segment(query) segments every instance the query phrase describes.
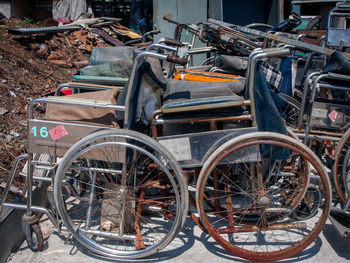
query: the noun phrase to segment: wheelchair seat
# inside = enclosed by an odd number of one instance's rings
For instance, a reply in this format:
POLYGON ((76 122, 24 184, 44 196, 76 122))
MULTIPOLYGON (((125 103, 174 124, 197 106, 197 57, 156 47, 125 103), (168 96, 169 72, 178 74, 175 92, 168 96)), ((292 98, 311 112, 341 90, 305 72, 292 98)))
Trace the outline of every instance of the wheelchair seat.
POLYGON ((180 80, 173 80, 169 79, 166 84, 166 88, 163 99, 163 104, 161 108, 162 112, 173 112, 183 110, 195 110, 215 108, 225 107, 239 105, 245 100, 241 95, 244 93, 245 81, 238 81, 216 82, 217 83, 209 82, 186 81, 180 80))

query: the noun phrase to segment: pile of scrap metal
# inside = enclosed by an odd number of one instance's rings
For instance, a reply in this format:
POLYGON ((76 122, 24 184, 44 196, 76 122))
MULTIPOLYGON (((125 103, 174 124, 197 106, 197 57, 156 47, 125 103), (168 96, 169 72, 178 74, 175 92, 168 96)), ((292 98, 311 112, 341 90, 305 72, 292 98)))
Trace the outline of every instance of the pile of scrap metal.
POLYGON ((117 18, 102 17, 100 18, 87 18, 89 19, 80 18, 72 23, 61 26, 48 27, 36 28, 20 28, 10 29, 8 32, 12 34, 29 35, 48 34, 53 33, 57 33, 71 31, 87 30, 90 33, 95 34, 99 36, 106 42, 112 45, 117 46, 123 46, 126 41, 137 39, 141 39, 142 37, 128 28, 123 26, 119 23, 121 19, 117 18))
POLYGON ((8 33, 18 40, 22 45, 26 45, 27 50, 33 51, 37 57, 45 59, 57 65, 70 68, 74 66, 78 68, 87 64, 87 57, 91 52, 93 47, 119 46, 132 45, 146 45, 150 43, 145 43, 145 38, 119 23, 121 19, 117 18, 104 17, 98 18, 86 18, 81 17, 74 22, 61 26, 23 28, 17 28, 9 29, 8 33))

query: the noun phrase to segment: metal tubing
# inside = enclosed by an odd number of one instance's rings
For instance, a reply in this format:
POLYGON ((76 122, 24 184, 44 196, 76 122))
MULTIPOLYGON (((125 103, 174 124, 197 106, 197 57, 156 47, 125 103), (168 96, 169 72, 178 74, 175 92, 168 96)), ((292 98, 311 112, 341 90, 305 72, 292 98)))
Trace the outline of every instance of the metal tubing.
MULTIPOLYGON (((82 229, 78 230, 85 234, 91 234, 97 236, 113 239, 118 240, 123 240, 134 241, 136 240, 136 236, 134 235, 122 235, 122 236, 116 233, 109 232, 97 230, 89 230, 82 229)), ((147 237, 143 239, 147 242, 154 242, 154 239, 150 237, 147 237)), ((61 229, 64 231, 68 231, 66 227, 64 226, 63 225, 61 229)))
MULTIPOLYGON (((27 210, 26 212, 28 216, 31 216, 32 212, 31 213, 32 200, 33 182, 33 168, 31 162, 31 161, 33 157, 33 153, 28 153, 27 172, 27 210)), ((28 127, 30 126, 28 125, 27 125, 28 127)), ((29 135, 29 132, 28 133, 29 135)))
POLYGON ((93 167, 84 167, 72 166, 73 169, 76 170, 88 171, 104 173, 115 173, 119 175, 123 174, 121 170, 109 169, 93 167))
MULTIPOLYGON (((308 136, 308 138, 322 141, 329 141, 327 140, 335 141, 339 141, 342 139, 338 137, 323 136, 317 135, 312 134, 312 132, 311 130, 308 136)), ((302 139, 306 137, 306 135, 301 133, 295 133, 295 134, 298 138, 302 139)))
MULTIPOLYGON (((37 206, 31 206, 31 211, 43 213, 47 216, 54 225, 57 229, 58 227, 58 223, 56 219, 52 213, 46 208, 37 206)), ((18 204, 10 203, 7 202, 3 204, 3 207, 11 208, 15 209, 26 210, 27 208, 27 206, 22 204, 18 204)))
POLYGON ((101 237, 114 239, 117 240, 123 240, 134 241, 136 240, 136 236, 132 235, 120 235, 116 233, 109 232, 96 230, 91 230, 85 229, 80 231, 84 233, 85 234, 90 234, 101 237))
POLYGON ((302 128, 303 120, 303 116, 305 109, 306 101, 308 93, 309 85, 309 81, 314 77, 321 74, 319 73, 321 72, 313 72, 307 77, 304 83, 303 93, 301 101, 301 107, 298 118, 298 129, 300 129, 302 128))
POLYGON ((311 62, 314 56, 318 54, 314 52, 312 52, 308 57, 302 72, 301 80, 300 81, 296 86, 303 86, 304 82, 307 77, 307 72, 310 67, 311 62))
POLYGON ((28 154, 21 154, 16 158, 13 166, 10 173, 10 178, 9 178, 4 191, 1 199, 0 200, 0 211, 1 213, 1 209, 6 200, 15 175, 15 173, 18 167, 20 161, 28 158, 28 154))
POLYGON ((252 232, 266 231, 273 230, 279 230, 298 229, 306 229, 307 227, 306 223, 304 222, 294 222, 296 223, 282 224, 269 225, 266 227, 251 226, 241 227, 233 227, 229 228, 217 229, 217 232, 221 234, 228 233, 233 233, 252 232))
POLYGON ((251 59, 257 54, 264 52, 262 50, 262 48, 256 48, 258 49, 254 49, 249 55, 248 60, 248 64, 246 73, 245 78, 246 76, 246 80, 248 80, 250 75, 250 67, 249 67, 251 59))
POLYGON ((93 201, 95 188, 96 180, 96 172, 93 172, 93 177, 91 185, 89 200, 87 212, 86 218, 87 217, 86 221, 86 225, 85 227, 86 229, 90 228, 91 220, 91 216, 93 201))
MULTIPOLYGON (((33 176, 32 179, 33 177, 33 181, 49 182, 51 183, 52 179, 49 177, 43 177, 33 176)), ((25 178, 27 178, 27 174, 26 174, 22 172, 20 173, 19 174, 19 175, 25 178)))
POLYGON ((305 135, 306 135, 304 139, 304 144, 308 146, 308 136, 310 132, 311 118, 312 116, 313 104, 317 94, 317 84, 320 83, 318 82, 329 75, 326 74, 322 74, 318 76, 313 83, 312 87, 312 91, 308 107, 308 112, 306 120, 305 135))
MULTIPOLYGON (((249 72, 248 81, 249 98, 251 98, 251 105, 250 109, 252 114, 255 116, 255 103, 253 97, 254 99, 254 84, 255 70, 255 66, 257 62, 258 59, 261 59, 266 57, 266 53, 262 52, 250 57, 250 61, 248 61, 249 68, 249 72)), ((255 127, 257 126, 256 119, 257 118, 254 118, 253 123, 253 127, 255 127)))
POLYGON ((188 56, 189 55, 200 54, 204 53, 208 53, 216 51, 216 48, 209 46, 209 47, 193 48, 187 51, 188 56))
POLYGON ((168 46, 163 44, 157 43, 155 43, 150 45, 146 48, 146 52, 157 49, 157 48, 162 49, 168 50, 170 51, 177 52, 177 47, 168 46))
POLYGON ((158 54, 151 52, 143 52, 136 56, 135 60, 134 61, 130 77, 129 79, 129 83, 125 101, 125 105, 124 110, 125 108, 124 124, 124 128, 128 129, 129 123, 129 119, 131 118, 130 113, 130 103, 132 91, 132 89, 135 77, 136 72, 136 68, 138 64, 142 58, 147 56, 164 60, 168 57, 166 55, 158 54))
MULTIPOLYGON (((326 131, 316 130, 310 130, 310 134, 325 136, 329 136, 334 137, 341 138, 346 134, 342 133, 330 132, 326 131)), ((305 132, 302 128, 301 130, 297 129, 291 129, 292 132, 297 133, 303 133, 305 132)))
POLYGON ((246 120, 251 120, 253 119, 253 115, 249 114, 247 115, 236 116, 226 117, 221 117, 201 118, 188 118, 168 119, 155 119, 153 122, 154 125, 161 125, 167 124, 184 123, 195 122, 197 123, 202 122, 219 121, 246 120))
MULTIPOLYGON (((96 91, 103 90, 111 89, 111 87, 119 87, 117 86, 98 85, 85 84, 87 85, 81 84, 68 83, 64 83, 59 85, 58 85, 55 92, 55 96, 60 96, 60 93, 63 88, 67 88, 78 89, 78 92, 80 92, 80 89, 88 90, 92 90, 96 91)), ((120 89, 122 89, 121 87, 120 89)))
POLYGON ((33 112, 33 108, 35 103, 51 103, 55 104, 72 105, 88 107, 102 108, 107 109, 115 110, 120 111, 124 111, 125 109, 125 107, 123 106, 107 104, 109 105, 100 104, 96 103, 97 104, 81 103, 82 102, 65 101, 57 99, 57 100, 50 99, 44 98, 38 98, 33 100, 32 100, 29 105, 28 112, 28 120, 31 119, 32 119, 33 112))

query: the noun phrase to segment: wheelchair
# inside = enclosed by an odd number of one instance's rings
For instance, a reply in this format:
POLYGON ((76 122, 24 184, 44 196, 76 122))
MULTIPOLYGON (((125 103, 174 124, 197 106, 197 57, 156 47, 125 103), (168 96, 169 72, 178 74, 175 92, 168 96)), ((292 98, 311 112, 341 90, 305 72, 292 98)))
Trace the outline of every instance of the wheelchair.
POLYGON ((321 161, 311 150, 295 138, 293 133, 287 130, 285 123, 278 113, 261 65, 263 60, 274 57, 282 57, 290 54, 290 50, 285 48, 270 49, 255 49, 249 56, 245 90, 237 90, 235 86, 209 83, 187 82, 179 80, 157 79, 157 74, 152 73, 152 61, 165 60, 172 63, 185 64, 186 60, 150 51, 142 52, 136 56, 128 83, 117 96, 118 103, 103 100, 99 97, 84 99, 66 96, 39 98, 30 102, 28 116, 28 153, 20 156, 16 159, 0 203, 4 207, 26 210, 21 222, 29 246, 34 252, 43 249, 43 239, 36 213, 44 213, 60 231, 68 231, 82 245, 98 255, 114 259, 137 259, 150 256, 165 248, 181 230, 188 215, 189 204, 195 205, 200 219, 192 214, 192 218, 226 250, 236 256, 255 261, 273 261, 293 256, 299 253, 314 241, 322 229, 329 213, 332 196, 329 179, 321 161), (34 113, 36 104, 59 105, 70 105, 68 112, 77 108, 90 110, 103 109, 107 115, 117 112, 119 125, 100 125, 89 121, 73 122, 41 118, 34 113), (26 204, 6 202, 15 174, 27 178, 24 193, 26 204), (37 182, 48 183, 47 191, 50 208, 35 206, 32 201, 33 189, 37 182), (150 73, 154 86, 150 85, 157 99, 149 104, 142 104, 146 85, 142 85, 145 71, 150 73), (27 161, 26 168, 22 172, 18 171, 19 163, 27 161), (156 92, 157 85, 163 90, 156 92))

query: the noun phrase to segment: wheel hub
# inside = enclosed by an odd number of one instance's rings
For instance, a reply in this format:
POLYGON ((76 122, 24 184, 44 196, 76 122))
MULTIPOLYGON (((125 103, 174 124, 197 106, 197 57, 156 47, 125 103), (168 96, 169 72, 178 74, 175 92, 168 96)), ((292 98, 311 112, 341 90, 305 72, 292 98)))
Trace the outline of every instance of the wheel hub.
POLYGON ((259 199, 259 203, 264 206, 268 206, 266 205, 270 204, 270 198, 268 196, 264 195, 265 196, 260 196, 259 199))

